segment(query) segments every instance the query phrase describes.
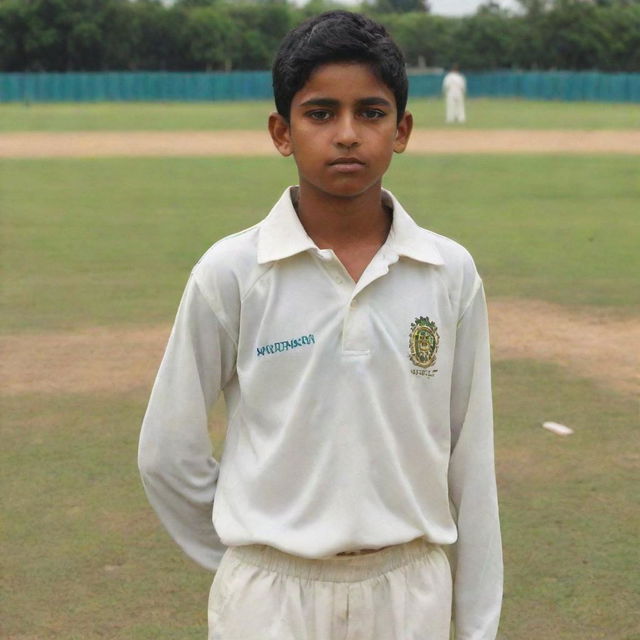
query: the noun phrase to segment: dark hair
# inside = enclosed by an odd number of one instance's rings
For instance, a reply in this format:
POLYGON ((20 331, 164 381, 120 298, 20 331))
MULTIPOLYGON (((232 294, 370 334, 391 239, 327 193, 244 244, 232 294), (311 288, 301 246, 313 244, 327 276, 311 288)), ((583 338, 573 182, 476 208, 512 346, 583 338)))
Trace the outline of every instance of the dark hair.
POLYGON ((273 64, 272 75, 275 102, 278 113, 289 121, 291 104, 295 94, 304 86, 315 69, 327 63, 344 62, 362 63, 368 65, 374 74, 394 92, 399 122, 405 110, 408 92, 408 84, 403 55, 384 27, 378 23, 360 14, 339 10, 324 13, 308 20, 289 32, 282 41, 273 64))

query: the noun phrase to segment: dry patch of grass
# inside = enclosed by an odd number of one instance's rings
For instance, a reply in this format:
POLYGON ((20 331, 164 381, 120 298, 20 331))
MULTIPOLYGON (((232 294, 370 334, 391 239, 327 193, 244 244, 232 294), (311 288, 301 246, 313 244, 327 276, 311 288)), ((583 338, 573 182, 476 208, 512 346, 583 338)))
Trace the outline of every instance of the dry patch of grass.
MULTIPOLYGON (((112 157, 169 156, 277 156, 276 151, 266 130, 259 131, 165 131, 98 132, 92 131, 62 132, 21 132, 0 134, 0 158, 112 157)), ((513 130, 451 129, 415 129, 407 152, 421 154, 496 153, 561 153, 580 154, 611 153, 636 155, 640 153, 640 132, 635 130, 619 131, 513 130)))
POLYGON ((636 317, 620 317, 614 312, 602 308, 572 309, 536 300, 501 300, 489 301, 493 356, 496 360, 529 359, 557 364, 576 376, 590 379, 599 385, 630 394, 639 391, 640 351, 640 319, 636 317))
MULTIPOLYGON (((141 328, 111 327, 84 329, 75 332, 4 336, 0 340, 0 346, 3 353, 2 378, 4 393, 12 395, 27 393, 65 394, 70 393, 125 393, 149 390, 161 358, 169 333, 167 325, 141 328)), ((540 301, 503 299, 490 302, 490 311, 494 360, 525 358, 559 364, 576 376, 588 378, 604 386, 626 393, 632 393, 638 389, 638 354, 640 350, 640 320, 633 318, 620 318, 608 310, 596 309, 580 312, 540 301)))
POLYGON ((85 329, 72 332, 58 332, 0 337, 0 343, 3 354, 2 375, 4 393, 12 395, 35 392, 54 394, 77 393, 124 393, 150 389, 170 331, 168 326, 139 328, 121 327, 109 327, 85 329))

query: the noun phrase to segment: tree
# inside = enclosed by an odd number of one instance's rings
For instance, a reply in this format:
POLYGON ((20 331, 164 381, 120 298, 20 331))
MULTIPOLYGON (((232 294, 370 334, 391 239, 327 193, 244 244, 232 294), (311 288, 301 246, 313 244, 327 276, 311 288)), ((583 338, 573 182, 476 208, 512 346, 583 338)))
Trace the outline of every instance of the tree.
POLYGON ((0 69, 8 71, 21 71, 28 68, 27 40, 29 28, 27 16, 27 7, 19 0, 6 0, 0 4, 0 69))
POLYGON ((513 22, 506 15, 487 12, 481 12, 473 16, 463 18, 456 23, 449 51, 449 59, 447 65, 456 60, 464 69, 491 69, 510 68, 513 63, 513 22))
POLYGON ((508 15, 508 10, 503 8, 497 1, 493 0, 488 0, 479 6, 476 12, 477 14, 508 15))
POLYGON ((546 13, 540 20, 540 25, 542 33, 543 47, 540 54, 547 68, 552 67, 575 70, 588 69, 597 69, 601 60, 606 59, 607 35, 597 18, 597 9, 594 5, 574 2, 560 2, 553 10, 546 13))
POLYGON ((176 8, 189 10, 195 8, 211 7, 221 4, 220 0, 176 0, 174 5, 176 8))
MULTIPOLYGON (((280 40, 293 25, 310 16, 340 5, 333 0, 315 0, 300 9, 282 0, 177 0, 173 5, 157 0, 0 0, 0 67, 3 71, 148 70, 234 69, 268 69, 280 40)), ((421 0, 369 0, 377 4, 364 6, 388 27, 411 65, 423 60, 429 67, 448 66, 454 59, 467 69, 521 68, 526 69, 598 69, 612 71, 640 71, 640 0, 518 0, 527 12, 513 15, 501 9, 493 0, 486 0, 474 16, 453 19, 429 14, 421 0)))
POLYGON ((106 70, 116 69, 121 70, 136 68, 137 64, 136 60, 137 52, 140 43, 136 36, 139 32, 139 15, 141 7, 134 3, 118 1, 105 2, 102 13, 100 38, 102 42, 103 50, 102 68, 106 70))
POLYGON ((553 5, 554 0, 517 0, 519 5, 523 8, 524 11, 527 16, 538 16, 543 13, 553 5))
POLYGON ((188 48, 185 38, 185 25, 187 21, 187 13, 174 7, 167 7, 155 2, 139 1, 131 3, 132 13, 132 52, 128 67, 132 69, 151 70, 186 70, 190 68, 188 58, 188 48))
POLYGON ((440 16, 421 13, 409 13, 384 16, 385 25, 401 48, 408 64, 416 67, 421 61, 428 67, 437 67, 447 65, 446 52, 451 49, 452 31, 456 22, 455 19, 440 16))
POLYGON ((621 6, 615 12, 603 7, 597 9, 597 18, 605 31, 608 35, 604 60, 600 63, 599 68, 611 71, 640 71, 640 2, 632 5, 621 6))
POLYGON ((397 13, 420 12, 430 12, 430 6, 428 0, 374 0, 372 7, 377 13, 397 13))
POLYGON ((208 70, 217 70, 232 69, 232 48, 238 37, 236 23, 223 12, 215 8, 207 7, 194 9, 188 13, 184 32, 185 40, 188 44, 190 68, 198 68, 208 70))
POLYGON ((103 51, 100 39, 101 29, 99 25, 102 5, 98 0, 30 0, 25 2, 23 15, 26 26, 23 42, 26 68, 36 70, 61 71, 71 70, 83 66, 89 69, 100 69, 103 51))
POLYGON ((228 5, 229 17, 237 24, 237 40, 234 46, 234 68, 253 70, 270 68, 272 59, 281 40, 294 24, 294 15, 288 6, 280 2, 247 5, 228 5))

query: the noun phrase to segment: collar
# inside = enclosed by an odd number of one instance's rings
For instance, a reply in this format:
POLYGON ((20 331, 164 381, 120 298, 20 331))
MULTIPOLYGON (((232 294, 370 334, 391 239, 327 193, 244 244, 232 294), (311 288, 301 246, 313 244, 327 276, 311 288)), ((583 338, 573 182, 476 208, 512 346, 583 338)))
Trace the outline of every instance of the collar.
POLYGON ((259 233, 257 259, 259 264, 280 260, 311 249, 317 249, 316 245, 307 234, 298 217, 292 202, 292 187, 286 189, 268 215, 259 225, 259 233))
POLYGON ((382 194, 383 202, 393 208, 393 220, 389 235, 387 239, 386 245, 400 256, 404 256, 414 260, 435 265, 444 265, 444 259, 436 244, 436 235, 429 231, 419 226, 407 212, 391 192, 383 190, 382 194))
MULTIPOLYGON (((260 223, 257 256, 258 263, 261 264, 284 259, 311 249, 317 250, 315 243, 307 234, 302 225, 293 206, 291 188, 287 188, 264 220, 260 223)), ((393 209, 393 222, 385 246, 400 256, 405 256, 415 260, 436 265, 443 265, 444 261, 437 247, 432 233, 418 226, 390 191, 382 190, 383 201, 393 209)))

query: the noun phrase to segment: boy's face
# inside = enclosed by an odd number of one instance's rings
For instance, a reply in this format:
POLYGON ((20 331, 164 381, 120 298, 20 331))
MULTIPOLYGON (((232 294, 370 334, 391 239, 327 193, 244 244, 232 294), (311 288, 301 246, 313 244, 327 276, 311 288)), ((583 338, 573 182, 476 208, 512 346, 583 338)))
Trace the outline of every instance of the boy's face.
POLYGON ((404 152, 411 130, 413 117, 406 112, 398 124, 395 97, 390 88, 375 76, 366 65, 354 63, 330 63, 315 70, 301 90, 296 93, 292 101, 289 123, 279 114, 271 114, 269 127, 274 143, 282 155, 293 155, 298 169, 301 188, 310 189, 329 197, 355 197, 380 187, 382 178, 390 163, 393 152, 404 152))

